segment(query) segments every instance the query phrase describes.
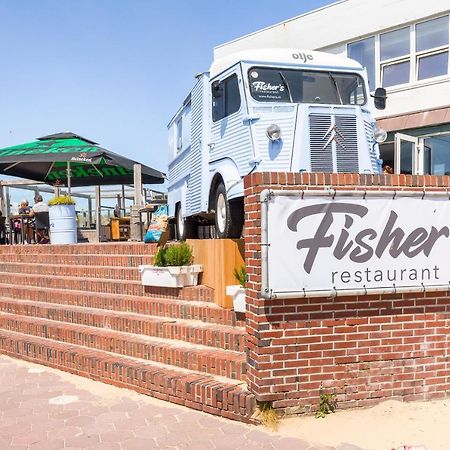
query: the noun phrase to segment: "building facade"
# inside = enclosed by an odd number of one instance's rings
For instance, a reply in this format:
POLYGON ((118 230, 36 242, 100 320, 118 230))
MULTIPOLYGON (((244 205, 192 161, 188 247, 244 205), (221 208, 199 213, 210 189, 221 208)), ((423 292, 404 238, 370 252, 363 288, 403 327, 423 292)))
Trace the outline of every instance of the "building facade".
POLYGON ((216 59, 234 52, 252 48, 275 47, 288 47, 319 50, 350 57, 358 61, 366 68, 371 91, 380 86, 386 88, 388 96, 387 107, 382 111, 374 110, 378 125, 388 131, 388 139, 379 148, 386 170, 392 169, 395 173, 445 175, 450 175, 450 62, 449 53, 450 31, 450 3, 446 0, 430 0, 423 2, 416 0, 343 0, 314 11, 272 26, 219 46, 213 50, 216 59))

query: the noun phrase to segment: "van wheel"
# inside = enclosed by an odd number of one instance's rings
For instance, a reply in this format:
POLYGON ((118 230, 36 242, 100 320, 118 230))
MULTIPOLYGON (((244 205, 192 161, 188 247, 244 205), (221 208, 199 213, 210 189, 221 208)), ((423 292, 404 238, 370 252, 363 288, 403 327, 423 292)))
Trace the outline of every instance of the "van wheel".
POLYGON ((228 201, 224 185, 222 183, 218 185, 215 195, 215 228, 217 237, 221 239, 228 238, 237 238, 241 237, 244 220, 243 202, 240 200, 228 201))
POLYGON ((193 222, 191 218, 184 218, 182 209, 179 203, 176 210, 175 228, 176 234, 176 238, 181 241, 183 241, 189 238, 195 238, 195 227, 193 222))

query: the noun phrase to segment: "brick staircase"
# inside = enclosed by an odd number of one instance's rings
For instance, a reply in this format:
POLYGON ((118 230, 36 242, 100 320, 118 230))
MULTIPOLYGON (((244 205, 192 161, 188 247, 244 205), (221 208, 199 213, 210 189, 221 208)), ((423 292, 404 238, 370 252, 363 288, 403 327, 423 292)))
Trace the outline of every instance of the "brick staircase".
POLYGON ((0 353, 53 367, 86 377, 135 390, 165 400, 214 414, 242 421, 251 421, 255 397, 246 390, 245 378, 246 364, 244 350, 245 333, 243 321, 237 321, 233 312, 221 308, 213 303, 213 289, 203 286, 180 289, 152 288, 141 286, 137 265, 150 263, 155 246, 137 243, 80 244, 67 246, 0 246, 0 353))

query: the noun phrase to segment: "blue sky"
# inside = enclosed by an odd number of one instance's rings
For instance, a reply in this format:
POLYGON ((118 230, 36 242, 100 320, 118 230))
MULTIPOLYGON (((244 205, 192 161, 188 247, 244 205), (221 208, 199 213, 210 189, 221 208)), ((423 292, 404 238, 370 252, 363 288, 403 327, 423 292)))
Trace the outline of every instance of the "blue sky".
POLYGON ((0 73, 0 147, 19 144, 53 132, 72 131, 98 142, 105 147, 164 171, 167 166, 167 124, 193 85, 195 74, 208 69, 212 59, 213 46, 333 2, 329 0, 229 0, 225 1, 195 0, 0 0, 0 53, 2 69, 0 73))

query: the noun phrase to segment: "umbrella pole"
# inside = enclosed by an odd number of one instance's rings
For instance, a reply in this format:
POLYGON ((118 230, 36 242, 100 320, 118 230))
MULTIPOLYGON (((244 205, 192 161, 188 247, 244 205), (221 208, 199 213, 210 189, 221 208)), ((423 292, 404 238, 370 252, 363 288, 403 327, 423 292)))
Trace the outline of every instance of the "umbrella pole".
POLYGON ((70 197, 71 193, 71 174, 70 165, 70 161, 67 161, 67 182, 68 194, 70 197))

